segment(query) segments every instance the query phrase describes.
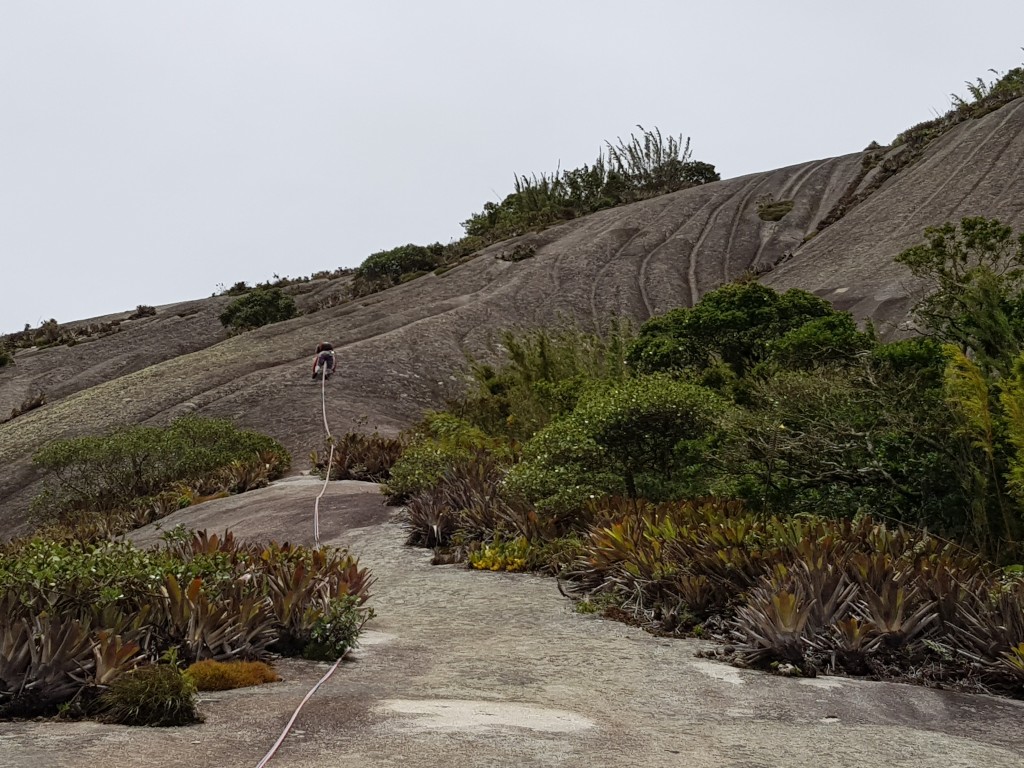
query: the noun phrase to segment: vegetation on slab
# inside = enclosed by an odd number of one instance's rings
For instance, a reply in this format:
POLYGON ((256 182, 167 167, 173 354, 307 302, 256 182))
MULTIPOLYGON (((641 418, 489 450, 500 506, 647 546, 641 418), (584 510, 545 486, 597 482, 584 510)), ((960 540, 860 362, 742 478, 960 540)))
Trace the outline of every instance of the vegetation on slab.
POLYGON ((346 551, 327 548, 317 550, 285 544, 241 542, 228 532, 221 536, 175 529, 156 549, 142 550, 124 541, 88 543, 37 538, 9 544, 0 559, 0 716, 24 716, 55 711, 57 707, 76 700, 83 711, 119 722, 172 725, 191 710, 187 704, 199 673, 181 678, 176 666, 157 665, 169 657, 183 662, 267 659, 269 654, 337 653, 336 658, 352 647, 370 612, 365 604, 373 578, 346 551), (158 697, 151 706, 170 709, 166 722, 144 707, 146 697, 158 697), (115 682, 137 668, 138 672, 112 688, 115 682))
POLYGON ((290 455, 276 440, 252 431, 241 430, 229 421, 188 416, 177 419, 167 427, 128 427, 103 435, 56 440, 41 448, 33 458, 35 465, 46 473, 46 488, 33 500, 32 509, 37 523, 49 526, 51 534, 68 534, 90 540, 126 532, 211 496, 237 493, 263 486, 284 473, 290 466, 290 455))
POLYGON ((540 330, 508 334, 494 350, 502 363, 471 362, 467 395, 411 431, 386 489, 393 501, 404 501, 409 543, 435 548, 435 562, 463 561, 477 569, 557 573, 582 604, 665 633, 699 633, 728 643, 732 661, 802 674, 825 672, 891 677, 1024 695, 1024 582, 1020 580, 1024 515, 1024 306, 1021 239, 997 221, 972 218, 927 230, 924 241, 898 257, 931 286, 914 313, 923 335, 887 344, 821 299, 797 289, 781 293, 747 280, 711 291, 697 304, 652 318, 636 331, 616 325, 601 334, 540 330))

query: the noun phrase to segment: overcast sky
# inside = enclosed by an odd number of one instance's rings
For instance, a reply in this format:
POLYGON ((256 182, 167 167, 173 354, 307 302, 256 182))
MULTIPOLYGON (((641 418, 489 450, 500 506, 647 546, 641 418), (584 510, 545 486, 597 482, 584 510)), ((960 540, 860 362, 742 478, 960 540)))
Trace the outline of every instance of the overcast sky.
POLYGON ((605 140, 628 136, 637 124, 691 137, 694 158, 715 164, 724 178, 857 151, 949 109, 951 91, 966 94, 965 81, 1024 63, 1024 3, 1019 0, 930 0, 842 3, 780 0, 688 3, 679 0, 335 1, 0 0, 0 333, 55 317, 61 322, 210 295, 219 285, 356 265, 373 252, 409 242, 445 242, 462 236, 461 221, 511 190, 514 173, 545 172, 592 162, 605 140))

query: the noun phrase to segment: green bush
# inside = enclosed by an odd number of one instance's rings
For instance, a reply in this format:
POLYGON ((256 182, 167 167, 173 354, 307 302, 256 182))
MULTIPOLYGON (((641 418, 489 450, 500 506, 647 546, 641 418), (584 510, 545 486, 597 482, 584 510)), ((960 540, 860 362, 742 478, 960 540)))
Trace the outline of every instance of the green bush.
POLYGON ((330 615, 332 601, 351 598, 347 604, 362 617, 370 614, 364 606, 372 578, 349 553, 331 548, 313 550, 299 546, 239 542, 230 533, 220 536, 174 529, 159 549, 142 550, 125 541, 87 544, 75 539, 56 541, 38 538, 7 544, 0 555, 0 716, 46 714, 67 701, 90 695, 142 662, 170 654, 185 661, 266 658, 271 649, 292 654, 300 653, 323 615, 330 615))
POLYGON ((452 405, 454 411, 489 434, 506 436, 513 439, 526 439, 552 420, 571 412, 583 391, 598 382, 616 382, 624 380, 628 373, 624 355, 636 334, 627 322, 612 321, 600 334, 588 333, 572 326, 553 330, 545 329, 505 333, 495 351, 501 360, 497 367, 475 360, 470 367, 474 387, 462 400, 452 405))
POLYGON ((225 326, 237 331, 243 331, 290 319, 296 316, 298 312, 294 299, 278 288, 256 288, 231 302, 219 316, 220 322, 225 326))
POLYGON ((172 664, 161 664, 142 667, 116 678, 99 699, 101 717, 105 722, 137 726, 177 726, 203 722, 198 712, 195 683, 172 664))
POLYGON ((598 210, 671 192, 721 179, 712 164, 691 160, 690 141, 681 137, 663 136, 659 129, 647 130, 638 125, 641 135, 631 134, 628 141, 605 142, 605 147, 593 164, 550 174, 515 175, 514 190, 499 203, 487 202, 481 211, 462 223, 467 236, 489 242, 515 237, 562 220, 569 220, 598 210))
POLYGON ((838 312, 833 314, 811 320, 769 343, 769 358, 774 362, 791 369, 806 369, 851 362, 874 347, 875 341, 871 333, 860 331, 850 313, 838 312))
POLYGON ((14 355, 7 349, 0 346, 0 368, 15 364, 14 363, 14 355))
POLYGON ((363 626, 373 615, 372 610, 361 609, 359 598, 351 594, 331 601, 323 613, 319 615, 313 623, 309 633, 309 641, 303 650, 303 656, 308 659, 324 661, 333 661, 344 656, 349 650, 356 647, 358 636, 363 626))
POLYGON ((728 437, 716 452, 716 464, 732 491, 755 507, 779 514, 825 514, 850 517, 875 511, 958 538, 963 535, 967 504, 954 470, 957 452, 954 421, 943 401, 942 388, 913 373, 881 375, 869 359, 843 367, 777 372, 748 386, 746 408, 732 410, 726 429, 728 437))
POLYGON ((949 223, 924 229, 925 241, 901 252, 895 260, 909 269, 912 274, 926 282, 930 292, 914 305, 914 316, 934 338, 970 351, 986 371, 1007 375, 1011 361, 1024 349, 1024 234, 1014 235, 1012 229, 997 220, 980 217, 965 217, 957 224, 949 223))
POLYGON ((355 271, 354 278, 357 293, 367 293, 399 284, 408 276, 414 274, 422 275, 441 265, 445 247, 438 242, 428 246, 410 244, 375 253, 366 258, 355 271))
POLYGON ((537 505, 539 510, 557 514, 573 514, 594 496, 623 492, 634 498, 642 491, 661 495, 672 482, 686 482, 688 474, 701 463, 727 406, 709 389, 660 375, 632 379, 613 387, 586 393, 570 415, 544 428, 524 446, 523 461, 511 469, 505 484, 510 494, 537 505))
POLYGON ((919 385, 929 389, 941 388, 943 380, 943 375, 947 362, 947 357, 942 345, 933 339, 921 337, 916 337, 877 345, 872 349, 870 357, 872 368, 884 377, 916 377, 919 385))
POLYGON ((406 436, 408 443, 399 459, 392 465, 387 483, 384 488, 390 503, 400 503, 419 493, 436 485, 446 470, 460 461, 467 460, 476 450, 501 450, 501 441, 490 438, 478 428, 455 416, 447 413, 428 414, 418 428, 406 436))
POLYGON ((722 360, 740 376, 767 356, 771 343, 808 322, 836 313, 829 303, 803 290, 791 289, 781 294, 756 282, 743 282, 725 285, 707 294, 693 308, 673 310, 644 324, 628 354, 629 364, 639 373, 690 369, 703 370, 722 360))
POLYGON ((147 499, 183 486, 192 486, 202 494, 237 487, 236 471, 248 466, 265 473, 268 480, 280 476, 290 466, 290 455, 277 441, 255 432, 239 429, 230 422, 187 416, 176 420, 167 428, 133 426, 102 436, 84 437, 53 441, 37 452, 33 458, 34 464, 48 474, 48 487, 33 502, 34 513, 41 522, 67 520, 79 513, 100 513, 125 510, 147 499))

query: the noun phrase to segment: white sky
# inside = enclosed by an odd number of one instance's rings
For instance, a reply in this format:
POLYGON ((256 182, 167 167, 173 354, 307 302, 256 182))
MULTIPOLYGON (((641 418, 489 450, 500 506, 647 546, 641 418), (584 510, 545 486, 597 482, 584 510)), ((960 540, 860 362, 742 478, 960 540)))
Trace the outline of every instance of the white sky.
POLYGON ((725 178, 855 151, 947 110, 951 91, 966 94, 964 81, 1024 63, 1024 3, 1019 0, 926 0, 844 3, 798 0, 687 3, 669 0, 388 1, 138 0, 0 0, 0 333, 54 317, 64 321, 210 295, 219 285, 356 265, 372 252, 410 242, 448 241, 462 236, 460 221, 511 191, 513 174, 576 167, 595 158, 604 140, 628 136, 637 124, 691 137, 695 158, 715 164, 725 178))

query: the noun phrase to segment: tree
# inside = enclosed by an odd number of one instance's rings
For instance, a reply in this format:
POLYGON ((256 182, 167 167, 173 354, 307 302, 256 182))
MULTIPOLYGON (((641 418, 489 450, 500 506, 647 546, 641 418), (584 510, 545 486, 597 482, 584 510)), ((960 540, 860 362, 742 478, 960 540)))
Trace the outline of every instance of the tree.
POLYGON ((230 303, 219 316, 221 323, 226 327, 239 331, 244 331, 272 323, 279 322, 295 317, 298 313, 294 299, 277 288, 257 288, 230 303))
POLYGON ((836 313, 812 320, 792 330, 769 344, 771 360, 789 369, 807 369, 830 365, 849 363, 872 348, 876 342, 871 333, 860 331, 852 316, 845 311, 836 313))
MULTIPOLYGON (((781 370, 750 382, 747 407, 735 409, 725 426, 727 435, 716 455, 716 462, 736 485, 736 493, 756 506, 778 514, 810 513, 848 516, 875 511, 955 535, 963 531, 965 501, 952 469, 956 455, 953 416, 944 405, 941 375, 928 366, 898 365, 871 356, 863 356, 841 368, 825 366, 808 370, 781 370)), ((906 354, 895 354, 896 359, 906 362, 906 354)))
POLYGON ((657 489, 672 481, 689 467, 698 465, 706 449, 706 442, 715 432, 726 407, 722 400, 711 390, 664 375, 654 375, 626 381, 616 386, 586 393, 569 416, 553 423, 534 436, 524 448, 524 461, 509 474, 510 488, 534 503, 553 497, 577 499, 565 491, 575 489, 583 493, 626 492, 630 497, 658 495, 657 489))
POLYGON ((707 294, 691 309, 678 309, 650 320, 641 327, 638 339, 629 350, 628 361, 639 372, 647 373, 688 368, 703 370, 720 360, 728 364, 739 377, 768 355, 771 343, 812 320, 836 313, 829 303, 805 291, 793 289, 781 294, 755 281, 725 285, 707 294))
POLYGON ((372 254, 363 261, 354 274, 356 280, 373 284, 381 284, 385 287, 400 283, 403 275, 435 269, 442 263, 444 247, 439 242, 426 246, 409 244, 372 254))
POLYGON ((978 364, 952 345, 947 346, 948 363, 945 373, 945 394, 947 402, 957 419, 960 457, 954 468, 969 500, 973 532, 978 546, 992 555, 998 554, 1003 542, 1015 548, 1020 524, 1020 480, 1024 477, 1021 450, 1024 445, 1024 421, 1020 418, 1024 408, 1024 395, 1018 358, 1016 374, 994 384, 978 364), (1018 504, 1014 504, 1013 496, 1017 497, 1018 504))
POLYGON ((1010 372, 1011 362, 1021 351, 1024 334, 1024 235, 1014 237, 1011 228, 994 219, 967 216, 957 225, 949 223, 925 229, 925 242, 906 249, 896 257, 896 261, 908 267, 913 275, 922 279, 928 292, 914 307, 914 314, 926 332, 941 341, 953 344, 978 361, 984 372, 1006 375, 1010 372))

